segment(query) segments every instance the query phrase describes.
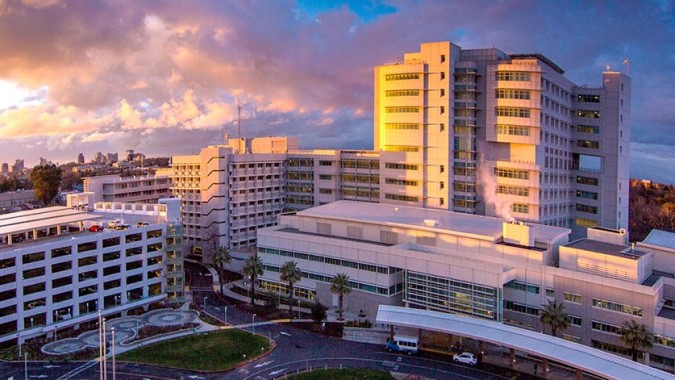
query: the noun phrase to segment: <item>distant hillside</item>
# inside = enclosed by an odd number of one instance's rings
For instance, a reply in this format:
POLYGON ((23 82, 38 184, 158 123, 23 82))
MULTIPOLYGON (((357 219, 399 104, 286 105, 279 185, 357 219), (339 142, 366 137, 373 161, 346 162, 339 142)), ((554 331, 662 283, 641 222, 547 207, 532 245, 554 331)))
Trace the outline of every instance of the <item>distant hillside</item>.
POLYGON ((655 183, 645 180, 638 180, 632 179, 630 185, 629 224, 629 232, 631 241, 642 241, 652 229, 657 229, 675 232, 675 188, 671 185, 667 185, 655 183))

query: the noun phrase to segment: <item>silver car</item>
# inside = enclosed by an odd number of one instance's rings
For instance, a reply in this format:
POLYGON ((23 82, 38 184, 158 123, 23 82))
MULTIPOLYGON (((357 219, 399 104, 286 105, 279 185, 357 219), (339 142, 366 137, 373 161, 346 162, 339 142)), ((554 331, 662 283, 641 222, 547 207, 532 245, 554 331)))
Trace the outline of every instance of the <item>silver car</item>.
POLYGON ((460 354, 455 354, 453 357, 453 361, 466 364, 472 365, 472 366, 477 364, 477 359, 473 353, 468 352, 464 352, 460 354))

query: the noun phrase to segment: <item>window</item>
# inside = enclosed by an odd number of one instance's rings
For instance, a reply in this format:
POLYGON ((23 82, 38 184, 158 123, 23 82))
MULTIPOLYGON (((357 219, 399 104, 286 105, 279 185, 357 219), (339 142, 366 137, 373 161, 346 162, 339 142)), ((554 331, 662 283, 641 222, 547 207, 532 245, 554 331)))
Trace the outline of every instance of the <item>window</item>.
POLYGON ((525 170, 516 169, 504 168, 495 167, 494 171, 495 175, 499 177, 510 178, 518 179, 529 180, 529 171, 525 170))
POLYGON ((113 266, 107 267, 103 269, 103 275, 106 276, 118 273, 120 272, 120 265, 117 265, 113 266))
POLYGON ((418 165, 414 164, 398 163, 385 162, 385 168, 387 169, 408 170, 418 170, 418 165))
POLYGON ((620 334, 621 327, 619 326, 614 325, 605 323, 599 321, 593 320, 592 323, 592 329, 595 330, 613 334, 617 335, 621 335, 620 334))
POLYGON ((38 253, 34 253, 23 255, 22 259, 22 263, 25 264, 44 260, 45 253, 43 252, 36 252, 38 253))
POLYGON ((78 244, 78 252, 84 252, 88 251, 95 250, 97 246, 97 242, 95 240, 94 242, 90 242, 78 244))
POLYGON ((586 140, 577 140, 577 146, 581 148, 594 149, 599 149, 599 143, 598 141, 586 140))
POLYGON ((569 314, 571 321, 572 325, 577 326, 582 326, 582 318, 578 316, 570 315, 569 314))
POLYGON ((102 241, 102 245, 104 248, 113 246, 121 244, 120 243, 120 238, 118 237, 115 237, 111 238, 105 239, 102 241))
POLYGON ((642 308, 604 300, 596 299, 594 297, 593 301, 593 307, 609 310, 631 315, 638 316, 642 317, 642 308))
POLYGON ((529 196, 529 188, 527 187, 513 186, 502 185, 498 185, 497 189, 497 193, 511 195, 527 197, 529 196))
POLYGON ((69 300, 73 298, 73 292, 71 291, 66 291, 68 292, 63 292, 52 296, 52 303, 56 303, 63 302, 69 300))
POLYGON ((525 108, 505 107, 495 107, 495 116, 507 117, 530 118, 530 110, 525 108))
POLYGON ((564 292, 563 295, 563 297, 565 301, 574 303, 581 304, 582 302, 582 297, 580 294, 576 294, 568 292, 564 292))
POLYGON ((419 151, 419 147, 415 146, 395 145, 385 145, 383 150, 385 151, 394 152, 417 152, 419 151))
POLYGON ((420 75, 417 73, 402 73, 400 74, 389 74, 385 76, 385 80, 387 81, 404 80, 419 79, 420 75))
POLYGON ((332 166, 333 162, 332 161, 324 160, 320 160, 319 163, 320 166, 332 166))
POLYGON ((598 95, 578 95, 577 97, 577 101, 581 103, 600 103, 600 96, 598 95))
POLYGON ((576 197, 581 198, 596 200, 598 199, 598 193, 594 192, 578 190, 576 192, 576 197))
POLYGON ((126 278, 126 282, 127 284, 131 284, 139 282, 141 282, 143 278, 142 274, 135 274, 137 275, 133 275, 126 278))
POLYGON ((529 136, 530 128, 526 126, 509 125, 497 124, 497 134, 509 135, 518 136, 529 136))
POLYGON ((415 130, 419 129, 420 124, 416 123, 385 123, 385 128, 389 130, 415 130))
POLYGON ((142 234, 140 233, 136 233, 138 234, 131 234, 126 236, 125 239, 126 243, 129 243, 138 241, 142 240, 142 234))
POLYGON ((89 271, 81 273, 78 276, 78 281, 80 282, 88 280, 97 278, 97 271, 95 270, 91 271, 89 271))
POLYGON ((53 280, 52 283, 52 288, 56 288, 72 284, 72 277, 70 276, 66 277, 65 277, 53 280))
POLYGON ((154 230, 152 231, 148 231, 147 234, 147 238, 149 239, 154 238, 158 238, 162 236, 162 230, 154 230))
POLYGON ((539 309, 530 306, 517 303, 510 301, 504 301, 504 309, 506 310, 510 310, 516 312, 530 315, 537 316, 539 315, 539 309))
POLYGON ((332 175, 320 174, 319 177, 320 180, 332 180, 333 178, 333 176, 332 175))
POLYGON ((38 283, 33 285, 25 286, 23 288, 23 292, 24 296, 26 295, 35 293, 40 292, 45 290, 45 283, 38 283))
POLYGON ((79 288, 78 295, 79 293, 79 297, 81 297, 92 294, 96 293, 98 289, 98 285, 93 285, 83 288, 79 288))
POLYGON ((531 78, 529 72, 515 72, 501 71, 497 71, 496 74, 496 81, 516 81, 529 82, 531 78))
POLYGON ((598 213, 598 209, 597 207, 580 204, 577 204, 576 207, 576 211, 581 212, 593 214, 597 214, 598 213))
POLYGON ((599 180, 596 178, 577 176, 576 179, 576 183, 586 185, 598 186, 599 180))
POLYGON ((385 183, 387 184, 405 186, 416 186, 418 185, 418 181, 412 180, 406 180, 391 178, 385 178, 385 183))
POLYGON ((51 257, 54 258, 70 255, 71 253, 71 248, 69 245, 68 247, 64 247, 52 249, 51 253, 51 257))
POLYGON ((113 252, 107 253, 103 255, 103 262, 115 260, 120 258, 120 252, 118 251, 113 252))
POLYGON ((530 91, 526 90, 503 89, 496 89, 496 99, 515 99, 530 100, 530 91))
POLYGON ((599 134, 599 126, 582 125, 578 125, 577 128, 577 132, 581 133, 594 134, 599 134))
POLYGON ((92 257, 87 257, 78 259, 78 267, 82 267, 95 264, 97 263, 97 257, 95 256, 90 256, 92 257))
POLYGON ((419 198, 415 196, 409 196, 397 194, 386 193, 385 195, 385 199, 392 200, 402 201, 411 202, 418 202, 419 198))
POLYGON ((589 118, 600 118, 600 113, 599 111, 587 110, 579 110, 577 111, 577 115, 578 117, 589 118))
POLYGON ((420 91, 416 89, 411 89, 407 90, 389 90, 385 92, 385 96, 388 97, 409 96, 418 96, 420 93, 420 91))
POLYGON ((505 288, 513 289, 526 292, 535 294, 539 294, 540 289, 539 286, 529 284, 514 280, 505 284, 504 287, 505 288))
POLYGON ((512 211, 516 213, 528 214, 529 212, 529 205, 525 204, 518 203, 514 203, 512 206, 512 211))
POLYGON ((23 278, 24 280, 41 276, 44 276, 45 272, 45 268, 43 267, 38 267, 40 268, 36 268, 23 271, 23 278))

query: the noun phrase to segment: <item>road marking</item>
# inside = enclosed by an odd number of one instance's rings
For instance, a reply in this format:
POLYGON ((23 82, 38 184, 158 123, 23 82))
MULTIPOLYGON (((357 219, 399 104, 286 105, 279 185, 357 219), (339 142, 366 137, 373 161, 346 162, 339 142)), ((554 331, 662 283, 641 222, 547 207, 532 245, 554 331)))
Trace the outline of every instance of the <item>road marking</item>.
POLYGON ((275 376, 284 372, 285 372, 286 369, 285 368, 275 371, 269 373, 270 376, 275 376))
POLYGON ((398 357, 397 360, 397 362, 400 362, 398 363, 402 362, 402 357, 398 357))
POLYGON ((390 361, 386 361, 382 362, 382 365, 385 366, 390 367, 394 366, 394 362, 390 361))
POLYGON ((292 335, 286 332, 282 331, 278 334, 290 337, 292 335))
POLYGON ((270 364, 274 362, 275 361, 270 361, 262 363, 261 363, 254 366, 254 368, 259 368, 270 364))

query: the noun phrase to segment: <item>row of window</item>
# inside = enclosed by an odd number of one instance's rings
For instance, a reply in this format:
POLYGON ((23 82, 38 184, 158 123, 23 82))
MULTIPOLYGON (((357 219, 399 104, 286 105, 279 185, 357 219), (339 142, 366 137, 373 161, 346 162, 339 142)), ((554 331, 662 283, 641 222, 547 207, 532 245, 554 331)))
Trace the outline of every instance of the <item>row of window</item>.
POLYGON ((291 167, 312 167, 314 166, 314 162, 312 158, 293 158, 288 160, 288 166, 291 167))
POLYGON ((514 203, 512 206, 512 211, 515 213, 528 214, 529 212, 529 206, 528 204, 514 203))
POLYGON ((594 192, 579 190, 577 190, 576 193, 576 197, 581 198, 596 200, 598 199, 598 193, 594 192))
POLYGON ((513 289, 527 292, 535 294, 539 294, 540 290, 539 286, 528 284, 514 280, 505 284, 504 287, 505 288, 513 289))
POLYGON ((420 151, 418 146, 398 145, 385 145, 383 150, 385 151, 392 152, 416 152, 420 151))
POLYGON ((598 141, 586 140, 577 140, 577 141, 576 145, 581 148, 594 149, 599 149, 599 143, 598 141))
POLYGON ((539 316, 539 309, 526 305, 518 303, 511 301, 504 301, 504 310, 510 310, 516 312, 535 316, 539 316))
POLYGON ((529 196, 529 187, 514 186, 502 185, 498 185, 497 189, 497 193, 510 195, 521 196, 525 197, 529 196))
POLYGON ((497 130, 497 134, 507 135, 520 136, 530 136, 530 127, 525 126, 509 125, 497 124, 496 126, 497 130))
POLYGON ((420 111, 420 107, 414 106, 396 106, 392 107, 386 107, 385 112, 388 113, 417 113, 420 111))
POLYGON ((592 322, 592 329, 595 330, 613 334, 620 335, 621 326, 618 326, 594 320, 592 322))
POLYGON ((385 178, 385 183, 390 185, 409 186, 418 186, 418 181, 414 180, 407 180, 391 178, 385 178))
POLYGON ((577 102, 584 103, 600 103, 600 96, 598 95, 578 95, 577 98, 577 102))
POLYGON ((379 160, 362 160, 346 159, 341 161, 341 168, 349 168, 370 169, 379 169, 379 160))
POLYGON ((342 174, 341 177, 342 182, 352 182, 370 184, 379 184, 379 175, 375 174, 350 174, 342 174))
POLYGON ((419 201, 419 197, 415 196, 410 196, 398 194, 385 193, 385 199, 390 200, 402 201, 409 202, 417 202, 419 201))
POLYGON ((599 134, 599 126, 581 125, 577 125, 577 132, 581 133, 594 134, 599 134))
POLYGON ((529 170, 516 169, 506 168, 495 167, 494 174, 498 177, 511 178, 518 179, 529 180, 529 170))
POLYGON ((420 124, 416 123, 385 123, 385 128, 389 130, 418 130, 420 126, 420 124))
POLYGON ((600 118, 600 113, 599 111, 587 110, 579 110, 577 111, 577 115, 578 117, 589 118, 596 118, 594 119, 600 118))
POLYGON ((409 89, 405 90, 389 90, 385 92, 385 96, 388 97, 409 96, 418 96, 420 93, 420 91, 416 89, 409 89))
POLYGON ((418 165, 416 164, 396 163, 386 162, 385 164, 385 168, 389 169, 404 170, 418 170, 418 165))
POLYGON ((528 82, 532 79, 529 72, 519 72, 501 71, 497 71, 495 79, 497 81, 517 81, 528 82))
POLYGON ((385 80, 387 81, 404 80, 419 79, 421 74, 417 73, 402 73, 400 74, 389 74, 385 76, 385 80))
POLYGON ((576 210, 577 212, 581 212, 593 214, 597 214, 598 212, 598 208, 594 206, 592 206, 581 204, 576 204, 576 210))
POLYGON ((294 258, 301 260, 305 260, 329 264, 362 270, 383 274, 391 274, 400 272, 403 269, 392 267, 385 267, 371 264, 363 263, 347 260, 343 260, 331 257, 297 252, 264 247, 259 247, 257 252, 294 258))
POLYGON ((530 118, 530 109, 525 108, 507 107, 495 107, 495 116, 507 117, 530 118))
POLYGON ((581 304, 582 302, 582 296, 579 294, 572 293, 568 292, 564 292, 563 295, 564 300, 568 302, 572 302, 574 303, 581 304))
POLYGON ((615 311, 622 313, 641 317, 643 313, 643 309, 642 308, 624 304, 604 300, 596 299, 594 298, 592 302, 594 307, 615 311))
POLYGON ((596 178, 580 176, 576 176, 576 183, 581 184, 587 185, 598 186, 599 182, 600 181, 596 178))
POLYGON ((530 91, 526 90, 504 89, 497 89, 495 95, 497 99, 517 99, 530 100, 530 91))

